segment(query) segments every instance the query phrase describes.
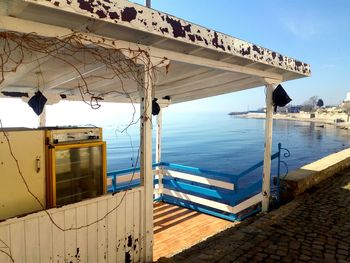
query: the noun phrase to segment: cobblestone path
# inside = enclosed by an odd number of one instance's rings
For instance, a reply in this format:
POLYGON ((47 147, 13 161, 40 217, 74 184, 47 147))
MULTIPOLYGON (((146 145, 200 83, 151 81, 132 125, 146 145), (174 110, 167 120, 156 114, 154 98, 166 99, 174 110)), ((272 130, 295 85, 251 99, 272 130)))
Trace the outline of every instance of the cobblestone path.
POLYGON ((185 263, 214 262, 321 262, 331 263, 336 262, 350 262, 350 169, 318 185, 293 201, 270 213, 241 224, 237 227, 231 228, 171 258, 170 261, 185 263))

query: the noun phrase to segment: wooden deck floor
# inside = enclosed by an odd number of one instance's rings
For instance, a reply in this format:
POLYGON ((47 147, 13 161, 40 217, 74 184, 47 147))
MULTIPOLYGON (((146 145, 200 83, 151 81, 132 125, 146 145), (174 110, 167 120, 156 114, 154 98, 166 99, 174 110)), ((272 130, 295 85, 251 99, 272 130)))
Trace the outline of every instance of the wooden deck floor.
POLYGON ((154 261, 163 256, 168 257, 196 244, 205 239, 237 223, 235 223, 220 219, 215 217, 200 213, 180 207, 163 203, 156 203, 154 206, 154 261))

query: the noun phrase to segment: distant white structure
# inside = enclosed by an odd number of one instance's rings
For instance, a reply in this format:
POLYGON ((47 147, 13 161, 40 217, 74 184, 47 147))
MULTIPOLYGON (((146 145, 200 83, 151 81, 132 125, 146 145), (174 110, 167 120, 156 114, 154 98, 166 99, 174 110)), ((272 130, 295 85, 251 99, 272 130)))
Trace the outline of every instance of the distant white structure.
POLYGON ((347 92, 346 99, 343 101, 350 101, 350 92, 347 92))

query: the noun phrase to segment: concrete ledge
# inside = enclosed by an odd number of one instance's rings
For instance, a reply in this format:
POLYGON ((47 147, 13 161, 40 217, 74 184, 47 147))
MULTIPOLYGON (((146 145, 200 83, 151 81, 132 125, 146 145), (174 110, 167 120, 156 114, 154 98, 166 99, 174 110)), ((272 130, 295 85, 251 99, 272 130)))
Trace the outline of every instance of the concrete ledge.
POLYGON ((286 176, 285 180, 287 188, 287 194, 281 198, 288 199, 293 198, 300 194, 304 192, 308 189, 339 172, 349 167, 350 167, 350 148, 344 150, 337 153, 332 154, 323 158, 319 160, 304 166, 297 170, 291 172, 286 176))

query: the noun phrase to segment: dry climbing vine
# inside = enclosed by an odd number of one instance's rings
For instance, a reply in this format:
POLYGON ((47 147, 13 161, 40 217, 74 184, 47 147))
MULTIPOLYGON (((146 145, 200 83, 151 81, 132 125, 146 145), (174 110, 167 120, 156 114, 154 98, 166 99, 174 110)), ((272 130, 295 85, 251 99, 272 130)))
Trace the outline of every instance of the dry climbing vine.
MULTIPOLYGON (((61 37, 44 38, 33 33, 28 34, 6 31, 8 32, 0 32, 0 85, 4 84, 9 74, 16 74, 20 71, 21 67, 35 64, 43 80, 47 79, 42 69, 45 62, 53 60, 67 67, 77 75, 72 81, 73 85, 70 90, 53 90, 60 87, 47 87, 44 80, 41 87, 33 87, 34 92, 38 90, 45 94, 50 89, 63 99, 68 98, 72 95, 81 97, 82 101, 94 109, 99 109, 101 101, 108 97, 116 97, 121 96, 126 99, 132 104, 134 111, 131 122, 121 131, 126 133, 129 126, 136 124, 142 118, 151 120, 151 116, 147 116, 146 112, 151 105, 145 104, 140 118, 135 119, 136 108, 134 104, 139 94, 137 90, 128 92, 124 86, 124 80, 132 80, 140 87, 144 88, 147 92, 149 88, 154 86, 155 78, 155 71, 168 59, 162 58, 157 60, 157 64, 153 64, 148 51, 139 48, 135 49, 118 47, 118 42, 101 38, 96 39, 87 35, 75 33, 61 37), (109 81, 119 83, 119 88, 114 88, 102 90, 91 90, 89 85, 97 81, 109 81), (139 74, 150 76, 151 83, 145 83, 139 74), (91 68, 96 70, 85 70, 91 68)), ((11 155, 16 165, 17 171, 28 192, 39 204, 46 213, 53 225, 62 231, 77 230, 98 223, 119 207, 126 195, 127 191, 125 191, 119 203, 100 218, 83 226, 64 228, 58 225, 36 195, 31 190, 22 172, 19 162, 12 149, 11 142, 0 122, 0 127, 3 133, 11 155)), ((0 252, 5 254, 14 262, 10 248, 4 241, 0 240, 5 246, 0 252)), ((136 168, 139 158, 140 148, 139 146, 136 161, 136 168)), ((129 183, 134 179, 134 171, 129 183)))

